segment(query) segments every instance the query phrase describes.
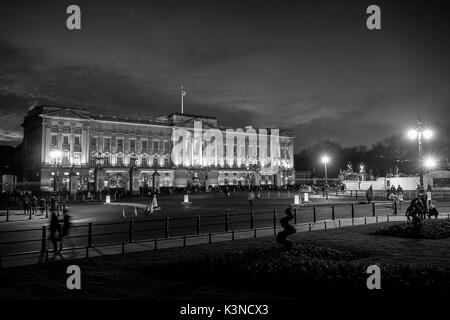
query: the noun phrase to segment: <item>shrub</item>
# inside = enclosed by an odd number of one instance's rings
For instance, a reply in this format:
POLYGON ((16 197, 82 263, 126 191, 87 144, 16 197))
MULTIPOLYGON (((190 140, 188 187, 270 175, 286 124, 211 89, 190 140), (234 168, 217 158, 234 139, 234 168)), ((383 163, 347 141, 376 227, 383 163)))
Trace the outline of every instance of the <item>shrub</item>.
POLYGON ((450 237, 450 219, 426 219, 428 220, 423 220, 415 224, 411 222, 400 223, 385 227, 374 232, 373 234, 379 235, 408 238, 433 239, 442 239, 450 237))

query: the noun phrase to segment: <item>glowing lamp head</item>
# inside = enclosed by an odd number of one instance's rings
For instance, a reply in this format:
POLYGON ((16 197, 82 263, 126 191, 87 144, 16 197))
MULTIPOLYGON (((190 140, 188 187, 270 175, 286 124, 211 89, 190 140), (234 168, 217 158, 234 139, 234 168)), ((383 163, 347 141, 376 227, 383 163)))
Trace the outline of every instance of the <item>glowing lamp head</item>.
POLYGON ((330 159, 329 158, 328 156, 323 156, 321 159, 322 163, 324 163, 324 164, 328 163, 330 159))
POLYGON ((437 162, 436 161, 436 160, 430 157, 424 160, 424 163, 425 167, 430 168, 436 167, 437 162))
POLYGON ((410 139, 416 139, 418 134, 416 130, 414 129, 410 129, 407 134, 410 139))
POLYGON ((433 134, 431 130, 427 129, 426 128, 423 132, 423 136, 425 139, 429 139, 432 138, 433 134))

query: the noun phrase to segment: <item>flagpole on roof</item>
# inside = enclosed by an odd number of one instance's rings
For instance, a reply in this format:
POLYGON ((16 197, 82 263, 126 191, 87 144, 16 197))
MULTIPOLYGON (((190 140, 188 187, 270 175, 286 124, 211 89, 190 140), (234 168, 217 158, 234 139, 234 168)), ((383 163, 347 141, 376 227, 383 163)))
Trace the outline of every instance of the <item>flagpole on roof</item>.
POLYGON ((183 115, 184 111, 184 98, 185 92, 183 86, 181 86, 181 112, 183 115))

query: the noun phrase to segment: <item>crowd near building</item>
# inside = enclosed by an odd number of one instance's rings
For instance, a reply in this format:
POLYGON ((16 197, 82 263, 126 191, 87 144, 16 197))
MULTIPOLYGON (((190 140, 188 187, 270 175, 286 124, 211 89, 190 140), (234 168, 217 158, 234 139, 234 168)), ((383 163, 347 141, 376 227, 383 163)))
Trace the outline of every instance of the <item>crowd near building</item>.
POLYGON ((134 118, 94 114, 85 109, 48 106, 38 106, 29 110, 22 124, 24 132, 22 147, 24 160, 23 177, 25 181, 38 187, 42 191, 63 191, 73 193, 81 192, 116 191, 137 193, 147 188, 210 188, 229 185, 240 186, 282 186, 295 184, 293 137, 292 131, 275 128, 232 128, 219 126, 216 118, 180 113, 176 113, 154 119, 134 118))

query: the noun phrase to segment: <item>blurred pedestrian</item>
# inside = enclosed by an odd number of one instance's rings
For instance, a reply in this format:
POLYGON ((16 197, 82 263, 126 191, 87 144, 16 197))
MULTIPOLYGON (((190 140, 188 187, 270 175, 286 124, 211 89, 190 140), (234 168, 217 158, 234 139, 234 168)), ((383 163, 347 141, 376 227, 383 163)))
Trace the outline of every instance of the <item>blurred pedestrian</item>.
POLYGON ((371 184, 370 187, 367 189, 366 194, 366 198, 368 202, 368 204, 370 204, 372 200, 373 196, 373 187, 371 184))
POLYGON ((59 253, 60 251, 61 253, 63 244, 62 245, 63 239, 64 237, 68 237, 71 225, 71 217, 67 212, 67 210, 64 210, 63 213, 64 217, 63 218, 63 222, 62 229, 60 235, 60 240, 59 253))
POLYGON ((61 228, 61 226, 58 218, 55 211, 52 211, 51 217, 50 220, 50 228, 49 226, 50 232, 49 239, 52 243, 54 248, 54 254, 56 254, 58 249, 57 243, 60 238, 61 228))
POLYGON ((253 209, 254 204, 254 200, 255 196, 253 191, 251 188, 248 193, 248 199, 250 208, 253 209))

